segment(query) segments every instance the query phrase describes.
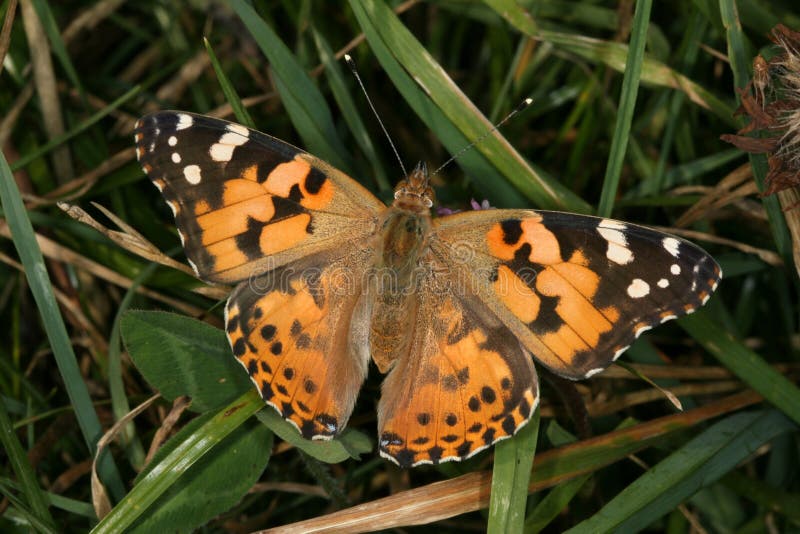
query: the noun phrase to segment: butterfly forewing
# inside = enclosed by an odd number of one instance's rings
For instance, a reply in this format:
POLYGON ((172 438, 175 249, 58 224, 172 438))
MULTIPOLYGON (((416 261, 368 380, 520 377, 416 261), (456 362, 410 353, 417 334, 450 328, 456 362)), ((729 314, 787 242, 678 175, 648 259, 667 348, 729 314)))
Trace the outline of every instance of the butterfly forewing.
POLYGON ((338 247, 343 233, 348 240, 372 232, 376 216, 385 206, 356 182, 314 157, 282 141, 234 123, 190 113, 165 111, 143 117, 136 124, 137 156, 144 169, 163 194, 174 215, 187 256, 199 275, 208 281, 233 283, 322 250, 338 247))
POLYGON ((464 287, 472 288, 490 308, 498 310, 499 315, 535 358, 559 375, 574 379, 587 377, 609 365, 643 332, 656 325, 691 312, 704 304, 716 287, 721 275, 720 268, 708 254, 685 240, 647 228, 602 218, 546 211, 497 210, 465 213, 438 219, 433 248, 450 257, 464 287))

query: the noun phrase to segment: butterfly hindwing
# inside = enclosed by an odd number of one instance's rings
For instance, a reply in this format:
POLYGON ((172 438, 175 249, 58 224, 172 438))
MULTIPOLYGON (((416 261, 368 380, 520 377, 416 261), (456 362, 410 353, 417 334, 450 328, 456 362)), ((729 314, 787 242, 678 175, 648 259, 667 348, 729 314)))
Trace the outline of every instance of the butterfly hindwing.
POLYGON ((489 210, 452 215, 436 221, 433 248, 450 258, 464 285, 473 289, 490 309, 499 309, 505 323, 537 360, 559 375, 574 379, 587 377, 605 368, 625 350, 642 332, 668 320, 690 313, 704 304, 714 290, 721 276, 719 266, 707 253, 685 240, 640 226, 602 218, 556 212, 516 210, 489 210), (467 260, 462 259, 465 250, 469 251, 467 260))
POLYGON ((502 322, 475 300, 449 284, 446 267, 431 262, 426 265, 424 277, 416 293, 417 303, 413 328, 407 334, 406 353, 400 358, 384 380, 378 418, 380 449, 382 455, 405 467, 422 464, 465 459, 501 440, 510 437, 528 422, 539 401, 537 378, 530 355, 502 322))
POLYGON ((137 156, 144 169, 161 192, 174 213, 187 256, 199 275, 207 281, 232 283, 325 249, 336 247, 342 238, 351 239, 371 232, 375 217, 385 206, 358 183, 316 158, 282 141, 243 126, 214 118, 182 112, 164 111, 143 117, 136 124, 137 156))
POLYGON ((245 368, 265 401, 276 409, 308 439, 329 439, 339 433, 346 424, 367 371, 368 356, 351 345, 349 332, 353 326, 353 310, 361 289, 346 284, 354 282, 365 264, 364 251, 349 250, 339 256, 313 257, 293 265, 280 267, 240 284, 230 296, 226 309, 227 334, 234 355, 245 368))

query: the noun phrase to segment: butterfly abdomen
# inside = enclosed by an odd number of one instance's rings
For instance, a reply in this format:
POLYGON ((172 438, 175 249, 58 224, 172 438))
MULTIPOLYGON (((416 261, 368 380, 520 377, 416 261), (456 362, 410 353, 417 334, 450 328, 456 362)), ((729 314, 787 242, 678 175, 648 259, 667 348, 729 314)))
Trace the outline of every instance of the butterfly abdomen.
POLYGON ((377 252, 374 268, 370 271, 371 283, 367 285, 372 304, 370 318, 370 351, 373 359, 381 372, 387 372, 393 362, 407 350, 406 342, 413 327, 416 305, 416 297, 420 273, 424 271, 419 263, 425 254, 431 224, 429 215, 409 211, 395 206, 388 209, 380 228, 380 246, 377 252))

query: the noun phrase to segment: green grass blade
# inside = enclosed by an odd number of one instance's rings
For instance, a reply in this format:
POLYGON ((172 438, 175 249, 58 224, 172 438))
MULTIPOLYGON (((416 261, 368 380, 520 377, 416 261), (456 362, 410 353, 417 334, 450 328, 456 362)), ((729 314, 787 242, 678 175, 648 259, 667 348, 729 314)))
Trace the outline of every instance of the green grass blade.
MULTIPOLYGON (((88 449, 94 454, 96 444, 102 434, 102 429, 81 373, 52 289, 52 285, 38 244, 15 181, 4 155, 0 153, 0 199, 3 211, 12 234, 13 241, 23 265, 31 291, 34 297, 58 367, 88 449)), ((120 475, 110 456, 104 454, 98 466, 99 475, 116 499, 125 494, 120 475)))
POLYGON ((44 493, 38 483, 34 470, 30 464, 23 448, 17 437, 4 403, 0 401, 0 441, 13 470, 20 482, 19 486, 33 515, 43 524, 54 530, 55 523, 50 513, 44 493))
MULTIPOLYGON (((370 162, 379 191, 389 193, 392 189, 392 185, 387 177, 369 133, 364 124, 358 111, 358 107, 348 91, 340 65, 336 60, 330 47, 322 34, 312 28, 313 35, 320 59, 325 67, 325 73, 334 97, 350 130, 359 146, 370 162)), ((363 104, 362 109, 367 108, 363 104)))
POLYGON ((253 120, 221 66, 215 53, 208 40, 204 37, 203 41, 219 83, 227 101, 231 106, 238 122, 250 128, 257 129, 253 120))
POLYGON ((275 75, 274 80, 287 111, 304 142, 307 150, 345 172, 352 173, 352 166, 349 161, 348 152, 338 136, 331 113, 323 96, 291 52, 272 29, 264 22, 253 8, 243 0, 232 0, 231 5, 251 34, 268 60, 275 75))
MULTIPOLYGON (((494 127, 452 81, 441 67, 402 23, 385 2, 374 0, 350 0, 350 4, 369 42, 384 67, 391 76, 389 61, 399 63, 404 71, 412 74, 416 85, 424 90, 424 96, 455 129, 469 142, 477 139, 494 127)), ((492 174, 499 172, 502 177, 540 207, 545 208, 584 212, 589 209, 587 204, 561 184, 536 172, 501 135, 487 135, 471 152, 480 152, 495 170, 492 174)), ((457 147, 440 135, 441 124, 435 123, 433 130, 452 153, 458 152, 464 145, 457 147)), ((417 112, 422 119, 427 121, 425 115, 432 106, 427 105, 417 112)), ((411 98, 418 96, 404 93, 406 100, 414 107, 411 98)), ((465 155, 458 161, 462 165, 467 162, 465 155)))
POLYGON ((26 166, 46 153, 89 128, 123 104, 127 102, 140 92, 141 87, 137 86, 131 89, 107 106, 85 120, 69 131, 61 135, 54 138, 50 141, 16 160, 10 170, 15 171, 26 166))
POLYGON ((64 42, 50 8, 45 0, 32 0, 33 6, 48 38, 53 53, 56 57, 64 70, 70 82, 78 91, 82 100, 86 102, 86 95, 75 68, 70 58, 64 42))
POLYGON ((529 481, 537 443, 540 415, 538 408, 527 424, 513 438, 505 440, 496 445, 493 469, 488 525, 488 533, 521 532, 524 523, 529 481))
MULTIPOLYGON (((496 11, 512 25, 527 35, 535 39, 547 42, 597 64, 604 64, 618 72, 624 72, 629 54, 628 46, 621 43, 606 41, 582 35, 548 30, 536 30, 528 13, 517 4, 507 0, 486 2, 491 5, 500 4, 503 9, 496 11)), ((714 113, 717 117, 733 126, 736 124, 733 118, 734 108, 700 85, 654 58, 645 56, 642 62, 641 80, 650 84, 672 88, 684 92, 688 98, 698 105, 714 113)))
POLYGON ((796 425, 778 411, 757 411, 732 415, 712 426, 655 466, 626 488, 591 518, 569 530, 570 534, 608 532, 635 532, 643 529, 693 495, 701 488, 709 485, 734 468, 756 450, 777 436, 796 429, 796 425))
MULTIPOLYGON (((526 518, 524 528, 525 534, 534 534, 540 532, 556 518, 568 505, 577 493, 592 476, 592 473, 586 473, 561 483, 550 490, 547 495, 542 498, 526 518)), ((547 428, 547 436, 554 447, 578 442, 577 438, 559 426, 555 421, 551 421, 547 428)))
POLYGON ((602 190, 597 212, 601 217, 609 217, 612 213, 614 202, 617 192, 630 134, 640 80, 650 14, 652 6, 652 0, 637 0, 636 5, 628 57, 626 61, 626 67, 623 79, 618 113, 602 190))
POLYGON ((677 323, 726 367, 775 406, 795 421, 800 423, 800 388, 770 366, 757 354, 735 339, 732 334, 710 319, 705 309, 701 309, 693 314, 679 319, 677 323))
POLYGON ((150 470, 92 531, 96 534, 122 532, 129 528, 153 502, 175 484, 185 470, 194 464, 229 434, 265 406, 254 390, 250 390, 227 406, 221 409, 197 431, 193 433, 182 442, 156 466, 150 470))
POLYGON ((0 496, 5 497, 4 501, 7 501, 8 505, 3 514, 3 518, 21 527, 28 527, 29 530, 45 534, 56 534, 58 531, 48 524, 42 522, 38 516, 30 510, 28 506, 17 497, 11 490, 9 486, 0 478, 0 496))

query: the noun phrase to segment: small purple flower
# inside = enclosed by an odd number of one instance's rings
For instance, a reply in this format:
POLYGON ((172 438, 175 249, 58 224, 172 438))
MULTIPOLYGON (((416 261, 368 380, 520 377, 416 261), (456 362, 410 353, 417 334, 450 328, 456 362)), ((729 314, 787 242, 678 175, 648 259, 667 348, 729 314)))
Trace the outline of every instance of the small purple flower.
MULTIPOLYGON (((490 204, 488 199, 484 199, 482 202, 478 203, 475 199, 470 199, 470 205, 473 210, 483 210, 494 209, 490 204)), ((437 216, 443 216, 450 215, 464 211, 459 209, 453 209, 441 206, 437 208, 437 216)))

